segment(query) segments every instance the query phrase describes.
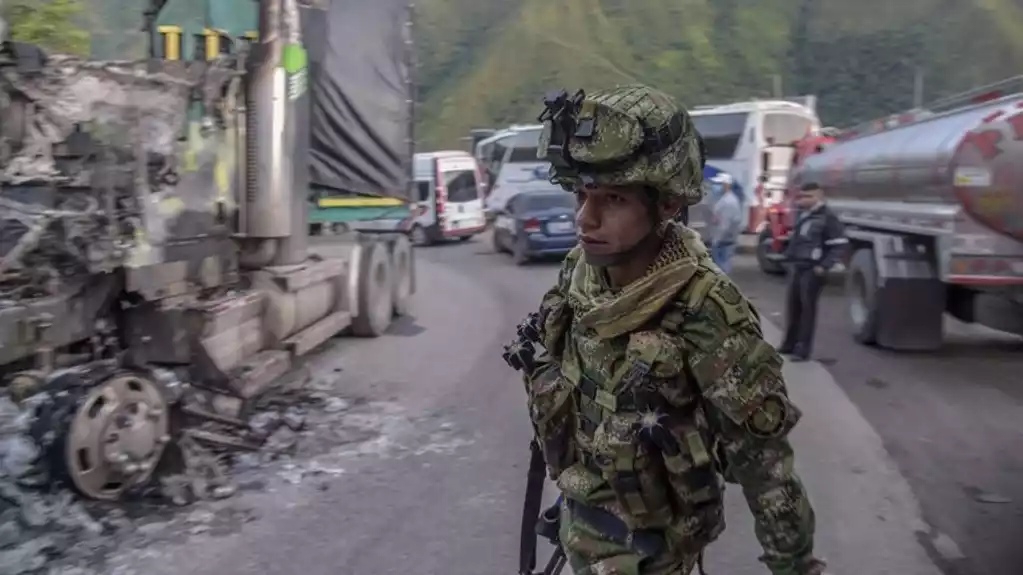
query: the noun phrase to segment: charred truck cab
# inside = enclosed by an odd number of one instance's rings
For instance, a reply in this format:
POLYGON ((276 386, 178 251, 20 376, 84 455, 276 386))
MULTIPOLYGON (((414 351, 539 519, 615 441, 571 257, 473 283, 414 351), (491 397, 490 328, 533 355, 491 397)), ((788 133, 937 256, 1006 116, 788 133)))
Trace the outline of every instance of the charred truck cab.
MULTIPOLYGON (((193 59, 183 59, 188 31, 157 27, 162 1, 148 14, 154 43, 150 60, 100 62, 44 53, 32 46, 7 42, 0 52, 0 87, 10 104, 3 110, 0 185, 0 368, 11 394, 37 413, 34 435, 48 453, 54 474, 91 499, 118 499, 149 480, 171 450, 183 452, 185 444, 234 449, 257 448, 261 439, 249 433, 246 419, 255 404, 299 358, 337 334, 380 336, 396 315, 407 314, 414 286, 412 249, 405 233, 347 233, 311 246, 308 238, 309 190, 333 172, 334 193, 356 201, 389 193, 394 209, 407 209, 412 154, 406 126, 391 127, 389 143, 400 150, 386 175, 357 188, 351 157, 367 152, 356 148, 361 133, 325 119, 325 98, 340 98, 323 53, 355 53, 337 45, 346 35, 327 32, 334 23, 354 21, 389 39, 406 35, 408 5, 396 0, 335 3, 323 9, 300 6, 297 0, 259 0, 257 33, 232 37, 206 30, 193 59), (305 38, 302 22, 318 22, 319 46, 305 38), (337 140, 328 159, 321 148, 330 137, 337 140), (334 133, 308 131, 319 122, 333 127, 334 133)), ((366 81, 373 75, 364 69, 347 80, 366 81)), ((360 87, 378 97, 374 85, 360 87)))

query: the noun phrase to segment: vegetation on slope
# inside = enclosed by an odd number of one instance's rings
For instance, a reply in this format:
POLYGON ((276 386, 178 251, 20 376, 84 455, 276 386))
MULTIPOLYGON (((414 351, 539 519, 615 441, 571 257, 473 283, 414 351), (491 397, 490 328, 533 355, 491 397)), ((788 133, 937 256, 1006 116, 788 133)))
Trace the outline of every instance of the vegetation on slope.
POLYGON ((553 88, 597 88, 640 80, 671 92, 689 105, 771 96, 777 76, 786 94, 817 93, 826 122, 842 125, 912 106, 915 75, 923 76, 926 100, 1014 75, 1023 63, 1023 10, 1010 0, 756 0, 422 0, 417 3, 420 68, 420 143, 422 147, 456 146, 470 128, 534 121, 542 93, 553 88))

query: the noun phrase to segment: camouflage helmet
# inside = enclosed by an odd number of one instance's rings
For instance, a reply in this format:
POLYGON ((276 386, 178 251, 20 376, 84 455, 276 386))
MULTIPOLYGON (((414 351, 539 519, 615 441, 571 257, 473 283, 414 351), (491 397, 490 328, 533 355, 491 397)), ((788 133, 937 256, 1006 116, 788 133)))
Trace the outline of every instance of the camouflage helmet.
POLYGON ((551 161, 551 181, 570 191, 584 185, 627 186, 639 185, 655 189, 662 197, 682 197, 688 207, 702 200, 703 145, 688 113, 667 94, 643 85, 628 85, 587 94, 580 91, 570 98, 565 90, 545 96, 545 110, 538 119, 544 126, 538 149, 538 158, 551 161))

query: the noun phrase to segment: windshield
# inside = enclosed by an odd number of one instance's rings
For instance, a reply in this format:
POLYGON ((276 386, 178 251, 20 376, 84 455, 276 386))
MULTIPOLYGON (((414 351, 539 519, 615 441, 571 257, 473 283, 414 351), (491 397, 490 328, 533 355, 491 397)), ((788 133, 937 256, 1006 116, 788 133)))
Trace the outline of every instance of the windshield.
POLYGON ((747 121, 748 113, 734 113, 732 114, 721 114, 693 115, 692 119, 697 130, 703 139, 707 154, 707 160, 729 160, 733 158, 739 143, 744 134, 747 121))
POLYGON ((537 154, 537 148, 542 130, 528 130, 517 133, 509 139, 506 145, 512 148, 508 159, 508 163, 535 163, 538 161, 537 154))
POLYGON ((771 113, 764 116, 763 138, 768 144, 785 145, 793 144, 809 134, 814 126, 813 120, 799 115, 780 113, 771 113))
POLYGON ((523 202, 524 210, 529 212, 550 210, 555 209, 575 209, 575 195, 565 192, 526 193, 523 197, 523 202))
POLYGON ((535 145, 530 147, 517 147, 512 149, 509 158, 508 163, 518 164, 525 163, 538 163, 537 152, 537 148, 535 145))
POLYGON ((475 170, 459 170, 457 171, 447 171, 443 173, 446 192, 448 201, 454 203, 466 202, 473 201, 478 199, 478 191, 475 170))

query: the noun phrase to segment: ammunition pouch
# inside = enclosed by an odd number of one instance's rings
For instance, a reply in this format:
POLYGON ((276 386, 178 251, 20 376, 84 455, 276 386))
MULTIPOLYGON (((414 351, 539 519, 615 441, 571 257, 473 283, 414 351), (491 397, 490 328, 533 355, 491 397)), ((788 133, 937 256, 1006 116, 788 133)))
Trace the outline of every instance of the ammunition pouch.
POLYGON ((578 432, 586 439, 575 442, 589 448, 579 454, 580 464, 606 481, 630 530, 665 529, 681 517, 697 517, 698 521, 687 521, 683 541, 694 546, 694 552, 717 537, 723 528, 722 506, 723 486, 718 475, 719 467, 714 438, 698 396, 672 404, 662 390, 678 386, 678 380, 687 376, 673 361, 658 362, 662 350, 672 350, 676 344, 662 333, 646 332, 630 338, 628 355, 631 361, 618 377, 604 385, 594 382, 568 362, 565 371, 573 375, 578 405, 578 432))
POLYGON ((528 378, 527 402, 536 438, 548 468, 549 477, 556 481, 563 472, 576 462, 577 446, 575 438, 576 421, 573 388, 556 364, 550 363, 541 367, 532 377, 528 378))

